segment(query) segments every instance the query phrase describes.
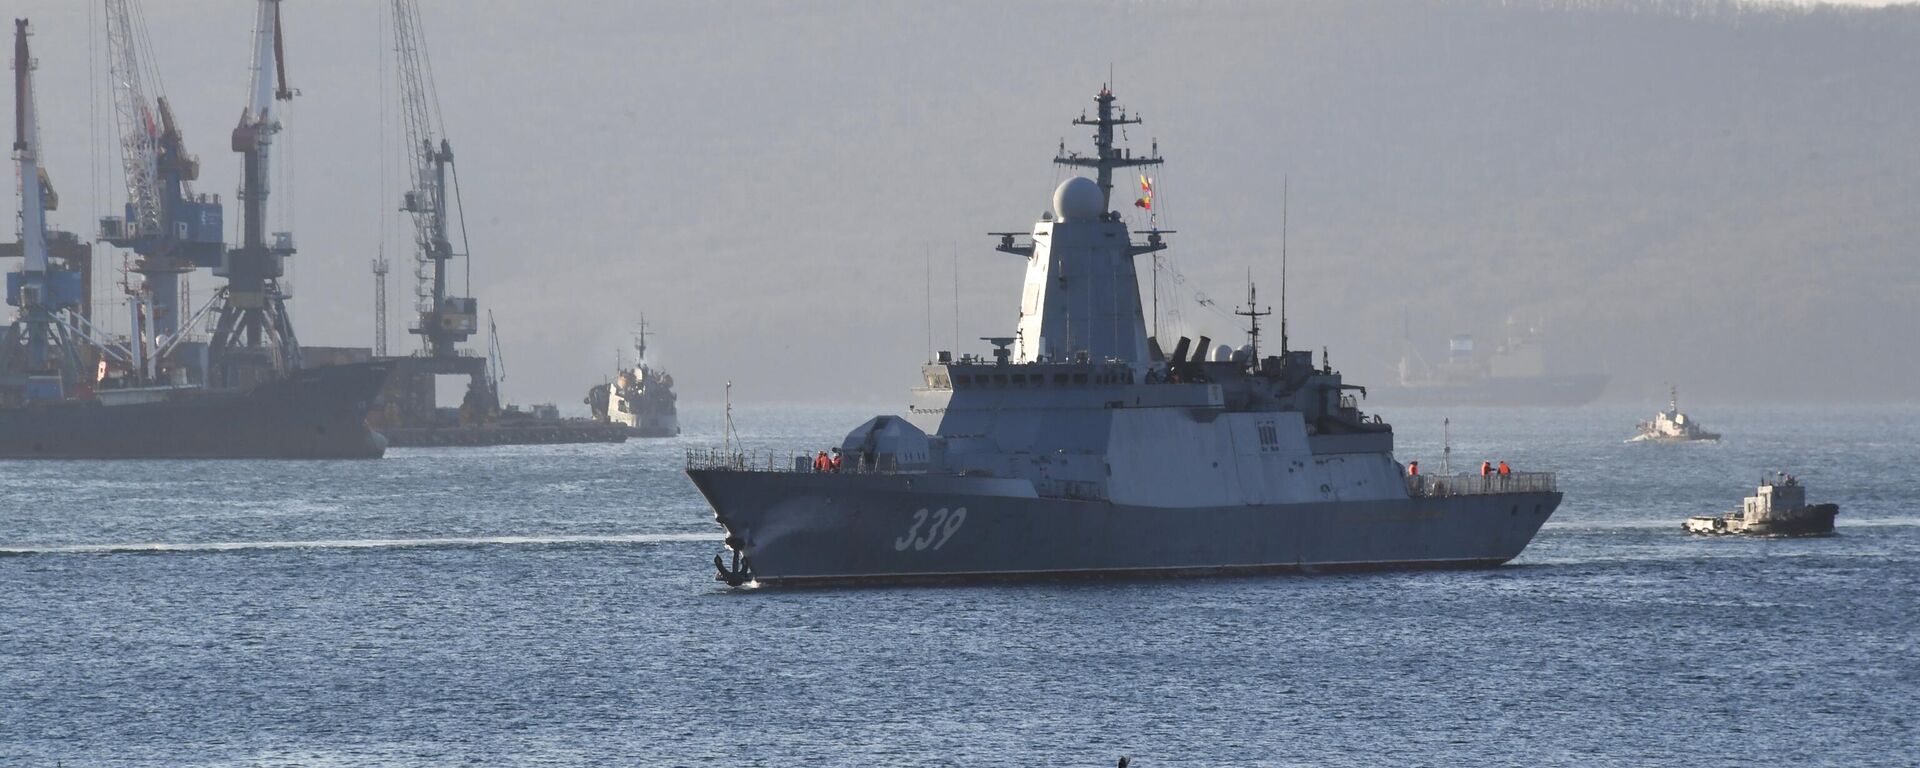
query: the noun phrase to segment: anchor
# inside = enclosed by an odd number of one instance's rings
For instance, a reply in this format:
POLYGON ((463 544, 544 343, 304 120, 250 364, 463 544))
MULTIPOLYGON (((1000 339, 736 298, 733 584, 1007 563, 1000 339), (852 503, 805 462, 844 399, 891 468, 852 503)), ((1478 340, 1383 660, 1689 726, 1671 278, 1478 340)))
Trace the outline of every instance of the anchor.
POLYGON ((732 568, 727 567, 721 555, 716 554, 712 560, 717 572, 717 579, 726 583, 731 587, 738 587, 754 579, 750 565, 743 556, 744 543, 739 537, 730 535, 724 542, 732 554, 732 568))

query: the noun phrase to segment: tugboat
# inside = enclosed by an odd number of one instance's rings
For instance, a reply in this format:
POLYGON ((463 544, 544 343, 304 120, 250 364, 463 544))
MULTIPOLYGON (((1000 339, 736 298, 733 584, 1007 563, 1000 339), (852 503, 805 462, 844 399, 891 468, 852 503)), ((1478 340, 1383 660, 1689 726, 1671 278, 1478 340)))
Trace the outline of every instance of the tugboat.
POLYGON ((624 425, 635 436, 645 438, 676 436, 680 434, 672 376, 661 369, 652 366, 647 362, 646 324, 643 318, 635 339, 636 362, 631 368, 618 363, 619 373, 612 383, 593 386, 585 399, 595 421, 624 425))
POLYGON ((1829 503, 1810 505, 1806 503, 1805 488, 1794 476, 1780 472, 1763 480, 1755 496, 1745 497, 1742 509, 1718 515, 1689 517, 1683 524, 1683 529, 1690 533, 1704 535, 1806 536, 1832 534, 1838 510, 1837 504, 1829 503))
POLYGON ((1719 441, 1720 434, 1708 431, 1696 421, 1677 408, 1677 386, 1670 391, 1670 403, 1668 409, 1657 414, 1653 420, 1639 423, 1637 427, 1640 432, 1628 442, 1652 441, 1661 442, 1719 441))
POLYGON ((1289 348, 1282 290, 1279 351, 1262 356, 1258 307, 1249 287, 1247 344, 1239 349, 1181 337, 1168 355, 1147 332, 1135 259, 1165 249, 1167 230, 1134 231, 1112 204, 1114 169, 1161 164, 1157 151, 1136 154, 1115 145, 1115 127, 1140 123, 1102 87, 1093 114, 1073 121, 1094 131, 1095 154, 1061 151, 1055 163, 1096 170, 1097 177, 1070 176, 1053 191, 1051 208, 1028 231, 995 233, 999 251, 1023 259, 1026 275, 1016 333, 984 339, 994 348, 989 358, 942 351, 924 367, 906 416, 881 415, 852 430, 836 447, 845 464, 822 451, 750 453, 731 447, 687 452, 687 474, 712 505, 733 559, 713 558, 719 578, 732 586, 1116 577, 1127 578, 1397 568, 1495 567, 1519 555, 1563 498, 1551 473, 1421 475, 1393 458, 1393 426, 1358 408, 1365 391, 1308 351, 1289 348))

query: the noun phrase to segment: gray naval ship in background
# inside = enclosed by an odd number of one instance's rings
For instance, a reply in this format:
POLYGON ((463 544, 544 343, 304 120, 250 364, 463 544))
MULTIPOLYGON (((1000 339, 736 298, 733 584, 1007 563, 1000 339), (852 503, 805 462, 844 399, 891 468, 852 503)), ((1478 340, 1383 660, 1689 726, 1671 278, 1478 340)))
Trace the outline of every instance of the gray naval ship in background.
POLYGON ((1027 269, 1018 328, 1012 337, 992 338, 992 359, 941 353, 913 392, 908 417, 875 417, 844 438, 840 467, 810 456, 750 454, 733 448, 688 452, 688 475, 712 504, 732 555, 731 564, 715 556, 719 577, 732 585, 1088 576, 1126 576, 1500 565, 1519 554, 1562 499, 1551 473, 1492 476, 1411 475, 1393 456, 1393 427, 1357 408, 1356 387, 1306 352, 1287 349, 1284 314, 1280 355, 1261 357, 1250 287, 1248 347, 1208 356, 1210 339, 1181 339, 1169 357, 1145 330, 1134 258, 1166 248, 1162 230, 1131 233, 1110 206, 1113 170, 1162 162, 1114 147, 1114 128, 1140 122, 1115 107, 1111 90, 1101 89, 1095 117, 1074 120, 1095 130, 1096 154, 1062 153, 1056 163, 1095 169, 1098 180, 1075 176, 1055 189, 1052 209, 1027 233, 1000 233, 999 251, 1024 257, 1027 269))

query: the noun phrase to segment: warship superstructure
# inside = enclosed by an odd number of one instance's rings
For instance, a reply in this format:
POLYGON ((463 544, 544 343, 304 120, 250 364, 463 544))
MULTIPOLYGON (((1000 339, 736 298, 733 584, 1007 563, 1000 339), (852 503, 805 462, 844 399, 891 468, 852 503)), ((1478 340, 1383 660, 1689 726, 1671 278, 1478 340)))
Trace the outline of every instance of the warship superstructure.
MULTIPOLYGON (((386 442, 364 424, 367 408, 388 371, 376 364, 293 370, 253 377, 241 386, 210 387, 189 380, 191 372, 209 373, 209 349, 200 345, 197 356, 180 354, 192 323, 179 320, 176 275, 220 249, 217 201, 194 197, 181 185, 194 174, 192 159, 179 155, 178 136, 162 101, 157 122, 139 90, 116 80, 117 112, 134 117, 141 132, 126 145, 130 168, 158 171, 166 196, 138 189, 155 179, 129 173, 128 217, 103 220, 103 238, 141 253, 140 284, 126 284, 129 333, 116 337, 93 322, 89 247, 72 235, 49 228, 46 215, 58 206, 41 159, 26 20, 15 21, 15 155, 21 187, 20 241, 0 253, 22 257, 22 268, 7 274, 7 303, 16 309, 14 323, 0 330, 0 458, 370 458, 382 455, 386 442)), ((108 3, 110 41, 117 74, 133 37, 123 3, 108 3)), ((263 0, 261 30, 277 49, 278 17, 263 0)), ((271 133, 269 113, 250 111, 242 125, 271 133)), ((264 178, 263 154, 249 154, 249 179, 264 178)), ((225 291, 217 301, 234 307, 225 291)))
POLYGON ((672 376, 663 370, 650 364, 647 357, 646 327, 644 319, 634 338, 635 362, 630 368, 623 361, 616 366, 619 372, 612 382, 591 387, 585 399, 594 420, 625 426, 637 437, 671 437, 681 434, 677 414, 677 397, 672 376))
POLYGON ((1069 178, 1054 191, 1052 208, 1029 231, 999 233, 999 250, 1028 264, 1018 324, 1012 336, 989 338, 991 358, 945 353, 924 367, 906 416, 878 416, 850 432, 838 447, 843 463, 813 454, 751 454, 734 448, 688 452, 688 474, 712 504, 733 559, 714 558, 720 578, 735 585, 1091 576, 1117 576, 1498 565, 1518 555, 1561 501, 1552 473, 1490 476, 1413 474, 1393 456, 1393 428, 1358 407, 1364 391, 1307 351, 1289 349, 1283 314, 1279 354, 1263 355, 1251 288, 1248 344, 1237 352, 1182 338, 1168 355, 1146 332, 1134 259, 1168 247, 1162 229, 1133 232, 1111 205, 1115 169, 1160 164, 1157 150, 1141 156, 1114 145, 1115 128, 1136 123, 1103 87, 1093 116, 1073 121, 1094 130, 1095 154, 1061 152, 1054 162, 1096 172, 1069 178))
POLYGON ((1677 386, 1670 391, 1670 402, 1668 408, 1656 414, 1655 419, 1637 424, 1637 434, 1628 442, 1675 442, 1716 441, 1720 439, 1720 434, 1706 430, 1701 424, 1677 408, 1677 386))

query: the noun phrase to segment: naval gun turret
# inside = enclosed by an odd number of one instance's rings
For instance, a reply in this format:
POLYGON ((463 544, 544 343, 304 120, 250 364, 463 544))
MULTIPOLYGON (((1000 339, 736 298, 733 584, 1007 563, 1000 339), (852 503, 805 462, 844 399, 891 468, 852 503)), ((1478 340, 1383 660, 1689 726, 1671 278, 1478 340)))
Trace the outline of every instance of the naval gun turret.
POLYGON ((1208 337, 1178 339, 1170 356, 1147 334, 1134 258, 1167 248, 1167 230, 1132 231, 1110 204, 1114 168, 1159 164, 1158 152, 1138 157, 1114 145, 1113 128, 1134 123, 1103 87, 1094 117, 1074 121, 1095 127, 1095 155, 1060 152, 1056 163, 1096 169, 1095 178, 1071 177, 1053 189, 1051 208, 1026 232, 997 232, 998 249, 1028 262, 1015 334, 990 338, 992 358, 944 352, 923 367, 905 415, 872 418, 839 442, 840 462, 812 450, 762 455, 733 449, 689 451, 688 474, 713 505, 733 559, 715 558, 720 577, 732 584, 1201 574, 1362 568, 1491 566, 1516 557, 1561 500, 1551 473, 1412 477, 1393 456, 1393 427, 1359 408, 1365 393, 1326 362, 1282 343, 1279 354, 1262 356, 1257 345, 1259 312, 1249 291, 1249 345, 1219 353, 1208 337))

